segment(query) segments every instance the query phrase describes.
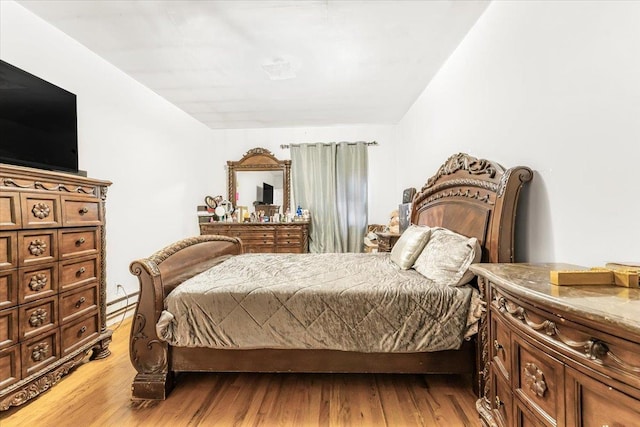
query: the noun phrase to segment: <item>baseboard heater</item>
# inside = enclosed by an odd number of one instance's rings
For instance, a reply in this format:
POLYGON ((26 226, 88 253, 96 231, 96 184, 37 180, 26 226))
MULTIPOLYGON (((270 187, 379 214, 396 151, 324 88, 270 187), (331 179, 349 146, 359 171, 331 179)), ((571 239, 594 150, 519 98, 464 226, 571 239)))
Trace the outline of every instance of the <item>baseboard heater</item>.
POLYGON ((137 291, 119 298, 113 300, 106 303, 106 317, 108 323, 115 318, 120 317, 127 317, 123 315, 125 315, 129 310, 133 310, 137 303, 137 298, 139 294, 139 291, 137 291), (123 306, 118 308, 114 308, 114 306, 124 301, 127 303, 123 306))

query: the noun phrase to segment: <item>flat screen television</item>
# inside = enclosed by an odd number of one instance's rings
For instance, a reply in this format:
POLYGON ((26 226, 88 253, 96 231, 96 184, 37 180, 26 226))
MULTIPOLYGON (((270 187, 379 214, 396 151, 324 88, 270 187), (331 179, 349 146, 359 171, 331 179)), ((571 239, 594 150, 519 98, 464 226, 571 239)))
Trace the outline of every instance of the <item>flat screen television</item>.
POLYGON ((269 205, 273 204, 273 186, 267 183, 263 183, 263 203, 269 205))
POLYGON ((77 113, 76 95, 35 76, 0 59, 0 163, 5 163, 24 166, 78 173, 77 113))

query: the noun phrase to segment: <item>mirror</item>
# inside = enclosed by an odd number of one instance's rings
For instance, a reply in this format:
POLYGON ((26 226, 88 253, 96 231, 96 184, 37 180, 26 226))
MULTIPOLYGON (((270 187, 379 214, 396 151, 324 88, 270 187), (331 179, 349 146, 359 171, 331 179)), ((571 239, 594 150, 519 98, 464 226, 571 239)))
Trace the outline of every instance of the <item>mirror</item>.
POLYGON ((228 171, 228 200, 232 202, 235 207, 244 205, 250 213, 259 210, 264 210, 266 215, 272 215, 278 212, 284 214, 290 206, 290 160, 278 160, 270 151, 263 148, 254 148, 246 153, 240 161, 227 161, 228 171))

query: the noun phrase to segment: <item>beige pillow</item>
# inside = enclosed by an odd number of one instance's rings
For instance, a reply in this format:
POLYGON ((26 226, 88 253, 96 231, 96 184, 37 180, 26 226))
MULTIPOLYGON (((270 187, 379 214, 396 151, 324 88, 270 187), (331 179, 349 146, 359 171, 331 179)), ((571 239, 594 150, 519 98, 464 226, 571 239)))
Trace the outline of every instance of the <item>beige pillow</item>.
POLYGON ((401 235, 391 250, 391 260, 397 264, 402 269, 408 269, 412 267, 416 259, 420 254, 429 239, 431 228, 424 226, 411 225, 401 235))
POLYGON ((437 284, 448 286, 459 286, 467 283, 475 276, 468 269, 471 263, 481 261, 481 248, 476 238, 469 238, 444 228, 434 228, 431 233, 431 237, 421 253, 415 261, 413 268, 426 277, 432 280, 437 284))

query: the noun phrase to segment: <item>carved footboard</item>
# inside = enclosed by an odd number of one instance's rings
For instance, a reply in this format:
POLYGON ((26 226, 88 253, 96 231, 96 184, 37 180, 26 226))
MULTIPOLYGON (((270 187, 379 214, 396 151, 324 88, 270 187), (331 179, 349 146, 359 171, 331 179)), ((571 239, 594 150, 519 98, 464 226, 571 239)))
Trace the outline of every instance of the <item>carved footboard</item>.
POLYGON ((148 258, 134 261, 130 266, 130 271, 139 278, 140 292, 130 336, 130 358, 133 365, 138 372, 132 384, 132 398, 137 399, 164 399, 173 386, 173 379, 170 367, 170 356, 168 345, 157 337, 155 326, 164 307, 164 298, 173 289, 185 280, 223 261, 229 257, 242 253, 242 244, 239 239, 223 236, 208 235, 189 238, 177 242, 155 253, 148 258))

